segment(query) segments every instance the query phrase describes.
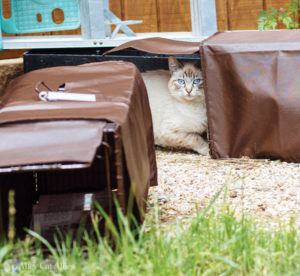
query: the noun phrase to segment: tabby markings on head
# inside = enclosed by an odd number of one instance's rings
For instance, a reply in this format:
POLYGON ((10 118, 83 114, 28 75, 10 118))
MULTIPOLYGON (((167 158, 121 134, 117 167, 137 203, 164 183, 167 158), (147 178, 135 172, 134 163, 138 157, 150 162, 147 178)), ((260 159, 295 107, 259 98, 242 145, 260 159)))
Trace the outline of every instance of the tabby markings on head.
POLYGON ((172 96, 181 101, 201 101, 204 99, 203 82, 203 78, 200 63, 193 64, 187 63, 189 64, 183 64, 176 59, 172 56, 170 56, 168 61, 171 74, 171 77, 169 83, 169 89, 172 96))

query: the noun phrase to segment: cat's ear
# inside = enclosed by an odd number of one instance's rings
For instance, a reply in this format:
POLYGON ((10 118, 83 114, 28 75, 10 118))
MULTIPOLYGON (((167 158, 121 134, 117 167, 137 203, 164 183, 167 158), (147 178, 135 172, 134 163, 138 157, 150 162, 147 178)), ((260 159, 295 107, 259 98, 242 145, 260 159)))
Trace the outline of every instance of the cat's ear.
POLYGON ((195 67, 200 70, 202 69, 201 62, 200 60, 194 64, 195 67))
POLYGON ((183 68, 183 64, 176 59, 175 57, 171 56, 169 56, 168 61, 169 69, 172 73, 179 70, 179 69, 183 68))

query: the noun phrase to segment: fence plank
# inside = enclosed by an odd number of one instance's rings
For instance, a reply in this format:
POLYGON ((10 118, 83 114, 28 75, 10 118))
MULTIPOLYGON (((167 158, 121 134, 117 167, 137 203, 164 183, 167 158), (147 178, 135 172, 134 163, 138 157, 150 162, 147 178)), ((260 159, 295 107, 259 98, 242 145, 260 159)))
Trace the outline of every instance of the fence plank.
POLYGON ((110 10, 118 17, 122 19, 122 0, 110 0, 109 3, 110 10))
POLYGON ((2 9, 3 17, 7 19, 11 17, 11 9, 10 0, 2 0, 2 9))
POLYGON ((156 1, 154 0, 145 0, 141 1, 131 0, 123 0, 124 18, 121 19, 128 20, 143 20, 143 24, 131 25, 132 29, 136 32, 157 32, 158 30, 158 23, 157 8, 156 1))
POLYGON ((4 59, 8 59, 22 57, 23 53, 27 51, 28 50, 6 50, 4 51, 0 51, 0 60, 4 59))
POLYGON ((217 20, 218 30, 221 31, 228 30, 230 29, 229 25, 228 8, 228 0, 216 0, 216 6, 217 20))
POLYGON ((159 19, 158 30, 162 32, 167 32, 178 31, 176 32, 185 31, 191 31, 191 21, 190 4, 190 0, 157 0, 158 10, 158 15, 159 19))
POLYGON ((286 4, 290 3, 290 0, 265 0, 266 6, 266 7, 268 10, 271 6, 275 8, 283 8, 286 4))
POLYGON ((229 26, 231 30, 240 30, 253 29, 257 29, 257 18, 260 12, 263 10, 264 4, 263 0, 229 0, 229 10, 230 26, 229 26))

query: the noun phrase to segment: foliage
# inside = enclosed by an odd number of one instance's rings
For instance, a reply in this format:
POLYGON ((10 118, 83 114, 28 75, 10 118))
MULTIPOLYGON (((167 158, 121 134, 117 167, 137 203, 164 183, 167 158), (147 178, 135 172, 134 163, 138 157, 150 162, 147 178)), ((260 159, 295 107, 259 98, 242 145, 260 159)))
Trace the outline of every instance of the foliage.
MULTIPOLYGON (((0 252, 0 274, 5 276, 4 269, 12 267, 20 275, 159 275, 280 275, 299 275, 300 267, 300 238, 298 230, 292 222, 287 226, 281 226, 277 229, 263 228, 252 220, 243 215, 239 219, 225 204, 222 212, 217 213, 213 209, 213 203, 217 195, 203 212, 198 211, 196 217, 188 219, 184 222, 178 221, 169 225, 162 224, 160 220, 160 211, 157 203, 150 211, 145 222, 132 230, 127 220, 118 209, 118 227, 111 223, 108 224, 108 234, 103 238, 95 226, 94 233, 86 232, 81 236, 82 241, 73 242, 67 236, 64 243, 57 243, 56 250, 42 237, 31 231, 24 241, 17 240, 13 245, 9 242, 3 243, 0 252), (50 252, 46 254, 43 250, 46 245, 50 252)), ((93 219, 97 226, 97 214, 93 219)))
POLYGON ((280 8, 279 11, 273 7, 271 7, 269 11, 265 10, 260 13, 258 17, 258 29, 261 30, 275 30, 278 25, 279 22, 281 22, 289 29, 294 29, 299 27, 299 23, 295 22, 297 21, 297 16, 300 10, 300 0, 290 0, 290 3, 285 5, 285 8, 280 8))

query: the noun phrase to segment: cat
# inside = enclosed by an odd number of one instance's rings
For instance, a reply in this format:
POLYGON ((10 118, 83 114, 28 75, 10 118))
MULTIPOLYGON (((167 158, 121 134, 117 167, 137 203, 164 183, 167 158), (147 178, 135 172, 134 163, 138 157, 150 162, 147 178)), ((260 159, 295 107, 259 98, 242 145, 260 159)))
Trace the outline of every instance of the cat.
POLYGON ((192 64, 191 63, 183 64, 171 55, 168 59, 169 71, 165 70, 159 70, 149 71, 142 73, 143 78, 147 89, 149 99, 153 122, 155 144, 164 147, 178 148, 192 150, 200 154, 205 155, 209 155, 209 147, 207 141, 200 135, 207 131, 207 120, 205 100, 203 85, 203 78, 200 63, 192 64))

